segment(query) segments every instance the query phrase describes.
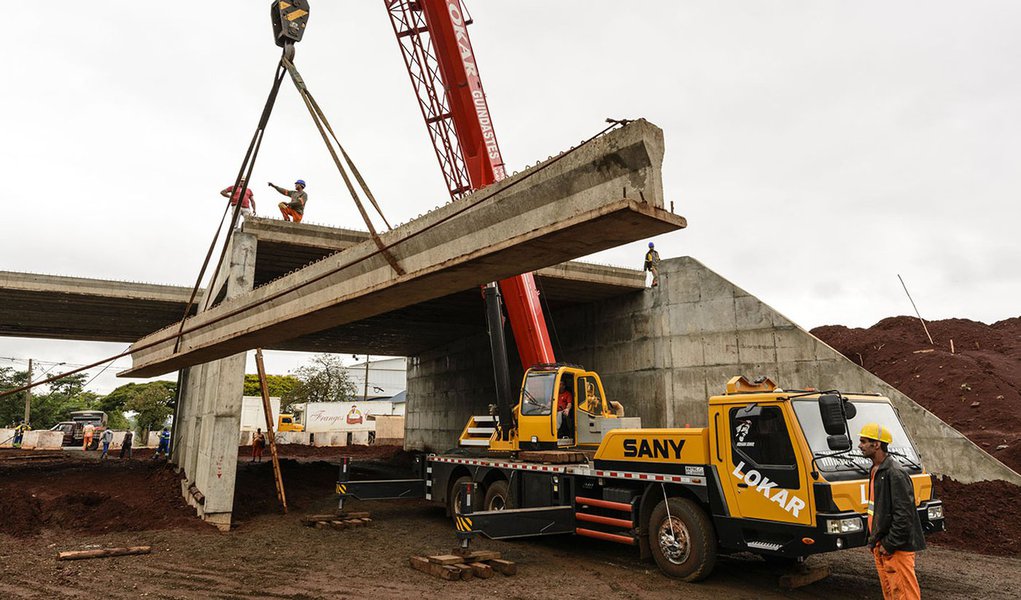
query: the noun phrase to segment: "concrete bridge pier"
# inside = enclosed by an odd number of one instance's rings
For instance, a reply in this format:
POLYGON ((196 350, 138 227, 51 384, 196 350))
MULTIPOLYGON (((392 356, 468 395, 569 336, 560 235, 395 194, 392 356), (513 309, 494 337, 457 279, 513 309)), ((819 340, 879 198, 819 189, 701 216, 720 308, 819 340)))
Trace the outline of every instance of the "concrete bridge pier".
MULTIPOLYGON (((238 452, 238 442, 246 360, 246 353, 242 352, 225 358, 182 369, 181 391, 173 461, 185 474, 181 492, 202 519, 224 531, 230 530, 238 452), (201 492, 203 499, 200 503, 189 491, 192 485, 201 492)), ((255 279, 256 236, 235 230, 232 234, 224 266, 213 285, 209 286, 200 303, 200 312, 214 306, 220 298, 229 298, 250 292, 253 288, 255 279)))

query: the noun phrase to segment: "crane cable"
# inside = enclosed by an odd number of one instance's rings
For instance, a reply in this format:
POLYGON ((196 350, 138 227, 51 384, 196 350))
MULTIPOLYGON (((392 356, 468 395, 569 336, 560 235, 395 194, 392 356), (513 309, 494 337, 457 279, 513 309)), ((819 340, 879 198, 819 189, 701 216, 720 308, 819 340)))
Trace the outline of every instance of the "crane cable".
MULTIPOLYGON (((251 182, 251 177, 269 119, 285 73, 284 63, 287 51, 285 48, 285 54, 278 63, 273 83, 258 124, 238 173, 219 226, 212 240, 181 319, 175 342, 173 354, 180 350, 186 320, 195 304, 195 299, 223 227, 225 218, 233 202, 234 209, 231 215, 230 232, 237 225, 243 203, 243 193, 241 189, 241 180, 245 181, 246 190, 251 182), (233 201, 236 194, 237 202, 233 201)), ((214 286, 229 246, 229 240, 225 240, 210 281, 210 289, 214 286)), ((213 301, 212 288, 207 298, 207 304, 213 301)))
POLYGON ((383 256, 398 275, 404 275, 405 271, 380 238, 356 191, 346 170, 330 140, 332 138, 363 192, 388 228, 392 229, 375 198, 361 174, 337 137, 324 113, 310 92, 302 77, 294 65, 288 58, 284 57, 281 63, 287 70, 324 141, 369 232, 370 236, 383 256))

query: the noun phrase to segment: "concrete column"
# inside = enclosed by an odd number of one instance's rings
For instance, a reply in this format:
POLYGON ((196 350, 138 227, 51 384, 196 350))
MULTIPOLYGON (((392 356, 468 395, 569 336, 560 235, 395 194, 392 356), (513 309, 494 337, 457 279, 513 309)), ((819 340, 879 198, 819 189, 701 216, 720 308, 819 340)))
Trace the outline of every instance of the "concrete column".
MULTIPOLYGON (((204 504, 196 506, 199 516, 224 531, 230 528, 233 502, 246 354, 240 353, 229 357, 188 368, 186 377, 187 385, 182 397, 183 426, 181 436, 182 450, 178 464, 184 469, 189 484, 194 484, 205 498, 204 504)), ((226 259, 229 264, 224 266, 218 280, 226 283, 226 299, 252 291, 254 284, 256 249, 256 237, 236 230, 232 235, 226 259)))

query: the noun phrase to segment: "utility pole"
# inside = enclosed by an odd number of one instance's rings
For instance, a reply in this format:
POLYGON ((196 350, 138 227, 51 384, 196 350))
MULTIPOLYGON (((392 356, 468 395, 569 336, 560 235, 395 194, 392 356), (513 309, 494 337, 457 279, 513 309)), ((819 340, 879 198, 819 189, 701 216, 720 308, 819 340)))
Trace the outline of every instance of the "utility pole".
POLYGON ((363 401, 367 401, 368 390, 369 384, 369 355, 365 355, 365 373, 364 390, 363 401))
MULTIPOLYGON (((26 424, 30 423, 32 393, 30 389, 25 389, 25 403, 24 418, 23 422, 26 424)), ((28 360, 28 379, 27 384, 32 384, 33 361, 30 357, 28 360)))

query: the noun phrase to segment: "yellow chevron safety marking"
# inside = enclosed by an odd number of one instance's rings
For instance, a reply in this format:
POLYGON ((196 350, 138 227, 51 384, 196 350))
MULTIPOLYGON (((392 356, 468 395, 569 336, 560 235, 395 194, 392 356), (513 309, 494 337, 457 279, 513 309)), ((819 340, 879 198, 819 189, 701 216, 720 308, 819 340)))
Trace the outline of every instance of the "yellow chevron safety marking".
POLYGON ((462 518, 460 517, 456 517, 456 522, 457 520, 456 526, 459 531, 464 531, 464 523, 462 518))
POLYGON ((281 10, 285 10, 290 7, 293 6, 289 3, 284 1, 280 1, 278 5, 281 10))
POLYGON ((336 489, 337 493, 340 494, 345 494, 346 492, 346 485, 337 484, 336 489))
POLYGON ((293 21, 302 17, 308 14, 308 12, 300 9, 298 9, 286 15, 286 20, 293 21))

